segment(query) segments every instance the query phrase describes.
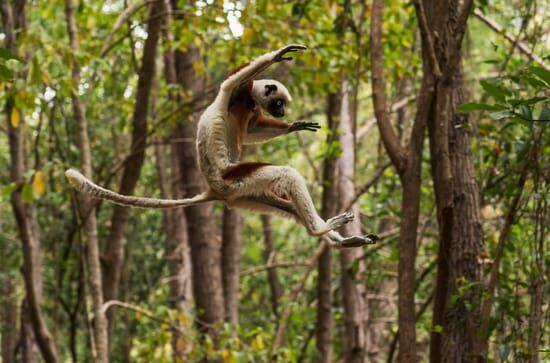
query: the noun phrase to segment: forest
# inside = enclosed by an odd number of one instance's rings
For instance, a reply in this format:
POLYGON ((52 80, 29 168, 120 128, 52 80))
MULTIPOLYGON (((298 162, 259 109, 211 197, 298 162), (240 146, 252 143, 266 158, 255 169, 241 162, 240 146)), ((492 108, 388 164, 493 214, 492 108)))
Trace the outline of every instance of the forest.
MULTIPOLYGON (((550 362, 550 25, 548 0, 300 0, 296 1, 240 0, 0 0, 0 334, 2 363, 121 362, 390 362, 550 362), (124 195, 169 199, 189 198, 208 189, 196 145, 199 118, 234 69, 291 43, 307 46, 264 68, 255 78, 281 81, 292 96, 286 116, 276 121, 286 135, 243 147, 241 159, 261 169, 245 177, 252 178, 268 163, 301 173, 316 209, 324 220, 347 211, 355 218, 337 230, 344 236, 377 234, 377 243, 343 248, 313 235, 296 220, 227 206, 218 201, 172 209, 128 208, 74 190, 64 173, 72 167, 102 187, 124 195)), ((286 206, 293 201, 295 183, 275 196, 286 206)), ((276 193, 257 184, 258 199, 276 193)), ((296 203, 286 209, 302 211, 296 203)))

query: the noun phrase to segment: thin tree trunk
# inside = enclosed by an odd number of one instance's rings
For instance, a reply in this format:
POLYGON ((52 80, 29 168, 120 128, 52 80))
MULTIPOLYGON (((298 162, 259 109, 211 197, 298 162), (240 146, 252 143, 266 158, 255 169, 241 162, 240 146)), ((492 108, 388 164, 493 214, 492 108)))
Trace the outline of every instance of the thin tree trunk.
MULTIPOLYGON (((165 210, 168 267, 170 279, 169 287, 170 307, 182 315, 181 319, 177 319, 177 329, 171 329, 171 340, 174 362, 184 362, 190 349, 181 332, 190 328, 189 324, 182 323, 191 315, 192 289, 191 261, 186 217, 182 208, 165 210)), ((180 185, 179 178, 181 174, 176 146, 173 142, 170 147, 170 162, 171 166, 170 181, 170 188, 173 199, 179 199, 184 198, 180 185)), ((175 51, 169 47, 164 53, 164 75, 167 84, 172 85, 177 84, 175 61, 175 51)), ((173 18, 170 0, 164 0, 165 22, 163 29, 163 37, 167 44, 171 44, 173 38, 171 27, 173 18)), ((168 196, 167 186, 161 181, 161 194, 168 196)), ((176 92, 171 92, 168 97, 173 101, 177 100, 176 92)), ((159 178, 163 175, 162 162, 159 171, 159 178)))
MULTIPOLYGON (((40 305, 41 295, 41 255, 35 204, 23 202, 21 193, 26 171, 24 145, 25 120, 21 111, 15 108, 15 100, 13 96, 8 96, 5 103, 5 112, 7 123, 10 159, 10 180, 19 186, 11 195, 11 205, 22 244, 23 260, 23 274, 26 292, 26 304, 37 342, 44 360, 48 363, 58 362, 57 350, 51 334, 46 325, 40 305), (19 114, 19 122, 15 123, 12 119, 14 112, 19 114)), ((16 33, 23 30, 25 26, 25 1, 17 1, 12 5, 6 0, 0 0, 0 9, 6 47, 15 54, 18 54, 16 33)))
POLYGON ((426 22, 438 36, 432 38, 437 41, 430 55, 432 66, 437 65, 442 71, 435 84, 435 93, 436 97, 429 119, 429 132, 432 169, 438 214, 440 248, 432 325, 443 327, 442 333, 433 330, 430 348, 430 362, 467 362, 484 361, 475 350, 479 336, 472 333, 478 331, 480 321, 481 301, 481 269, 480 256, 484 255, 483 236, 479 206, 479 191, 476 183, 470 144, 470 128, 467 114, 456 114, 456 106, 464 101, 464 88, 461 67, 461 46, 467 19, 472 7, 472 1, 447 0, 449 1, 423 1, 418 3, 424 7, 426 22), (459 297, 450 304, 451 296, 459 297))
POLYGON ((399 175, 403 188, 401 205, 402 209, 399 244, 398 283, 399 362, 406 363, 417 361, 415 318, 415 266, 417 233, 420 204, 421 167, 424 133, 433 98, 433 73, 429 66, 430 43, 423 37, 422 45, 423 53, 423 76, 419 96, 417 100, 417 110, 411 132, 410 141, 406 148, 402 146, 391 124, 384 92, 385 87, 383 75, 382 52, 382 20, 383 0, 374 0, 372 15, 371 45, 373 101, 377 122, 382 140, 391 160, 399 175))
POLYGON ((30 317, 28 305, 26 299, 23 299, 20 306, 20 342, 22 354, 21 356, 23 363, 35 363, 39 362, 39 353, 38 348, 36 342, 35 335, 32 322, 30 317))
POLYGON ((4 301, 2 321, 2 339, 1 343, 2 351, 2 363, 15 363, 15 352, 18 334, 17 319, 17 302, 15 292, 15 285, 13 277, 9 276, 6 271, 1 271, 4 276, 2 280, 2 292, 4 301))
MULTIPOLYGON (((141 172, 144 161, 147 138, 147 124, 149 100, 155 75, 155 66, 158 42, 163 21, 162 17, 164 6, 163 1, 153 1, 150 6, 147 24, 147 38, 144 45, 141 68, 140 67, 137 89, 132 118, 132 135, 130 153, 124 167, 119 189, 120 194, 129 195, 133 193, 141 172)), ((128 226, 129 208, 116 205, 111 218, 111 227, 107 240, 103 259, 104 265, 104 297, 106 301, 116 299, 124 257, 124 247, 123 240, 128 226)), ((114 308, 109 315, 109 320, 111 324, 114 308)))
MULTIPOLYGON (((536 198, 535 204, 534 239, 534 254, 532 286, 532 295, 530 307, 529 329, 528 344, 530 357, 529 358, 530 363, 540 363, 540 356, 539 352, 542 345, 541 338, 544 331, 543 300, 544 290, 548 288, 546 284, 547 270, 545 267, 545 245, 548 241, 548 231, 550 218, 548 204, 548 200, 544 198, 536 198)), ((539 174, 536 179, 538 183, 537 195, 548 195, 550 188, 539 174)), ((540 166, 536 169, 540 170, 540 166)))
MULTIPOLYGON (((333 303, 332 288, 332 250, 328 247, 319 258, 318 267, 317 296, 318 300, 317 307, 316 330, 316 346, 317 352, 316 361, 320 363, 331 363, 332 331, 333 322, 332 319, 332 307, 333 303)), ((330 218, 338 213, 337 156, 333 154, 327 154, 324 160, 323 169, 323 192, 322 199, 321 216, 325 219, 330 218)), ((327 145, 331 145, 334 141, 339 139, 338 131, 340 124, 340 117, 341 99, 340 94, 330 93, 327 97, 327 111, 326 109, 327 122, 330 132, 327 136, 327 145)))
MULTIPOLYGON (((223 298, 223 289, 221 273, 221 243, 214 224, 213 208, 211 204, 202 205, 185 208, 185 214, 187 218, 193 268, 193 293, 198 313, 198 327, 216 338, 216 330, 214 325, 223 321, 225 316, 223 298)), ((203 192, 205 188, 203 178, 196 161, 197 157, 195 143, 197 115, 192 115, 185 125, 178 125, 175 133, 182 142, 177 143, 177 155, 179 159, 181 188, 185 191, 185 196, 189 197, 203 192)), ((196 95, 204 91, 205 84, 204 79, 196 75, 192 65, 199 60, 199 49, 191 44, 186 53, 176 51, 176 65, 178 80, 182 87, 196 95)))
MULTIPOLYGON (((268 267, 276 262, 276 252, 273 239, 272 230, 271 216, 269 215, 262 214, 261 217, 265 248, 264 249, 264 261, 268 267)), ((276 267, 266 269, 270 291, 271 303, 273 312, 277 319, 279 318, 279 300, 282 296, 284 292, 283 287, 279 279, 276 267)))
MULTIPOLYGON (((366 362, 368 358, 367 353, 367 337, 368 307, 366 284, 360 276, 365 272, 365 261, 359 259, 363 254, 362 249, 345 249, 341 251, 342 291, 344 314, 343 356, 345 362, 366 362)), ((348 205, 354 198, 355 184, 355 141, 354 128, 350 103, 350 87, 348 82, 344 80, 342 84, 342 95, 340 115, 340 142, 342 153, 339 162, 339 178, 340 206, 348 205)), ((362 234, 360 216, 358 203, 354 203, 351 208, 355 217, 353 221, 342 227, 342 234, 347 235, 358 235, 362 234)))
MULTIPOLYGON (((86 243, 88 274, 88 281, 94 315, 94 334, 93 338, 96 348, 94 362, 105 363, 109 361, 108 352, 108 327, 105 315, 101 308, 104 302, 102 288, 102 281, 96 218, 94 203, 91 197, 80 193, 80 214, 84 220, 86 235, 86 243)), ((71 97, 74 116, 77 124, 82 173, 88 178, 92 179, 92 160, 85 111, 77 93, 80 81, 80 66, 74 54, 72 60, 72 74, 73 88, 71 92, 71 97)), ((78 34, 74 10, 74 5, 71 0, 65 0, 65 12, 70 48, 75 52, 79 51, 78 34)))
POLYGON ((224 207, 222 221, 222 271, 225 314, 225 321, 234 324, 238 324, 239 292, 239 275, 240 257, 242 238, 242 230, 243 222, 239 211, 224 207))
POLYGON ((520 206, 521 197, 524 191, 524 187, 529 171, 534 154, 534 146, 533 145, 524 162, 524 166, 516 186, 516 193, 513 198, 506 216, 504 224, 499 235, 499 240, 495 249, 492 267, 488 279, 487 285, 483 294, 483 299, 481 307, 480 326, 478 336, 479 336, 476 354, 487 359, 489 342, 489 327, 493 302, 496 288, 498 284, 499 276, 499 271, 504 251, 505 243, 507 242, 509 233, 516 220, 516 216, 520 206))

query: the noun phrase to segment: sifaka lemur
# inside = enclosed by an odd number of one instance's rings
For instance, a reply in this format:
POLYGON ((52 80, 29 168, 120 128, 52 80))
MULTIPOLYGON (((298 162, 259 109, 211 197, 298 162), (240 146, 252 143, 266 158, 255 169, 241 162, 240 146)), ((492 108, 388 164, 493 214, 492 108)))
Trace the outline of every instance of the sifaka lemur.
POLYGON ((278 50, 267 53, 235 70, 224 80, 214 101, 200 117, 196 141, 200 169, 208 184, 208 190, 191 198, 176 200, 138 197, 122 195, 98 186, 75 170, 69 169, 65 173, 71 184, 78 191, 122 205, 147 208, 166 208, 185 207, 211 201, 221 201, 231 208, 240 208, 268 213, 274 213, 293 218, 305 226, 311 236, 327 235, 333 247, 355 247, 376 242, 376 235, 344 237, 334 230, 354 219, 352 213, 343 213, 325 221, 318 215, 303 178, 296 170, 288 166, 277 166, 259 162, 240 162, 242 145, 264 142, 275 137, 302 130, 315 131, 321 127, 316 122, 296 122, 289 124, 264 115, 262 110, 277 118, 285 117, 285 110, 291 99, 290 93, 284 85, 274 80, 253 80, 257 75, 275 63, 293 59, 284 55, 307 48, 301 45, 290 44, 278 50))

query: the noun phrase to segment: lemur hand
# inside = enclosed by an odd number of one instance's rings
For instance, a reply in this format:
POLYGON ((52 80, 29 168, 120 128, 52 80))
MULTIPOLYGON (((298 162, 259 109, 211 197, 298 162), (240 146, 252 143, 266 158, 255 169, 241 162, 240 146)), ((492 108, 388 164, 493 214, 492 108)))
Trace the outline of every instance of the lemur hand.
POLYGON ((302 45, 296 44, 290 44, 278 50, 273 60, 275 62, 281 62, 285 60, 292 60, 292 57, 284 57, 285 54, 291 52, 295 52, 299 50, 303 50, 308 48, 307 47, 302 45))
POLYGON ((289 132, 305 130, 310 131, 316 132, 317 130, 321 128, 321 126, 316 122, 294 122, 289 128, 289 132))

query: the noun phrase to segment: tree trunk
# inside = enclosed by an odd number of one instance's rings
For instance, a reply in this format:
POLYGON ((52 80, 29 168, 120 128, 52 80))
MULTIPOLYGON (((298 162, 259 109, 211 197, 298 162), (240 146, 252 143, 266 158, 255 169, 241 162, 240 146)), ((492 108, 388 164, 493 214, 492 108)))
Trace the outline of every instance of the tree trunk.
MULTIPOLYGON (((265 248, 264 249, 264 262, 268 265, 276 263, 276 251, 274 245, 272 231, 271 216, 269 215, 262 214, 261 217, 265 248)), ((279 318, 279 300, 282 296, 284 292, 283 287, 279 279, 276 268, 267 268, 267 274, 271 295, 271 303, 273 312, 277 319, 279 318)))
MULTIPOLYGON (((332 250, 328 247, 319 258, 318 265, 317 297, 318 299, 317 307, 316 330, 316 346, 317 352, 316 361, 320 363, 331 363, 332 331, 333 322, 332 319, 332 307, 333 303, 332 288, 332 250)), ((323 165, 323 189, 321 213, 322 218, 326 219, 332 217, 338 213, 337 157, 333 154, 326 154, 323 165)), ((338 131, 340 124, 340 118, 341 98, 339 94, 331 93, 327 97, 327 108, 326 112, 327 120, 327 125, 330 129, 330 133, 327 136, 327 145, 333 144, 339 137, 338 131)))
POLYGON ((15 295, 15 288, 14 279, 6 273, 5 277, 2 280, 2 292, 4 300, 2 323, 2 339, 1 343, 2 351, 2 363, 15 363, 15 347, 16 349, 18 331, 17 324, 17 303, 15 295))
MULTIPOLYGON (((211 203, 185 208, 185 213, 188 223, 188 228, 193 266, 193 293, 198 313, 198 322, 199 328, 215 337, 216 331, 214 324, 223 322, 224 318, 223 288, 221 273, 221 243, 214 224, 213 208, 211 203)), ((180 124, 174 132, 181 141, 177 145, 177 155, 179 159, 181 188, 185 191, 185 197, 191 197, 204 191, 206 187, 197 163, 197 155, 195 143, 197 115, 192 115, 185 125, 180 124)), ((204 91, 205 79, 196 75, 192 65, 199 60, 199 51, 197 47, 190 45, 186 53, 176 51, 176 65, 178 81, 184 89, 189 91, 196 95, 204 91)))
POLYGON ((400 228, 398 272, 398 286, 399 362, 406 363, 417 361, 416 344, 415 293, 415 266, 417 233, 420 204, 421 167, 424 133, 429 113, 432 107, 433 91, 433 74, 426 56, 429 52, 424 36, 422 40, 423 58, 423 76, 417 104, 417 110, 411 132, 409 144, 403 148, 392 126, 387 106, 383 74, 382 51, 382 20, 383 0, 375 0, 372 13, 371 47, 373 102, 378 126, 382 140, 391 160, 399 175, 403 189, 402 196, 402 214, 400 228))
POLYGON ((222 268, 223 286, 225 313, 225 321, 234 324, 238 324, 239 292, 239 272, 243 222, 239 211, 225 207, 223 211, 222 232, 222 268))
POLYGON ((484 252, 482 227, 479 207, 479 192, 476 182, 470 143, 470 127, 467 114, 456 114, 456 106, 464 101, 464 87, 460 63, 461 59, 461 45, 468 15, 471 9, 472 1, 461 3, 456 0, 442 1, 425 1, 426 17, 427 22, 438 35, 432 57, 443 73, 435 82, 435 97, 428 124, 432 169, 438 214, 440 247, 438 262, 438 274, 435 293, 433 320, 433 326, 443 326, 442 332, 433 331, 430 349, 430 362, 474 362, 483 360, 475 351, 478 335, 473 333, 478 331, 480 319, 481 293, 481 265, 479 261, 484 252), (452 296, 457 297, 456 301, 450 302, 452 296))
MULTIPOLYGON (((168 267, 170 278, 170 307, 183 316, 178 321, 178 329, 172 329, 171 340, 174 362, 182 362, 186 360, 186 355, 190 349, 180 331, 190 329, 189 324, 182 323, 189 319, 182 319, 191 315, 192 291, 192 277, 191 273, 192 267, 191 262, 187 221, 183 208, 165 210, 168 267)), ((162 189, 170 189, 174 199, 182 199, 184 194, 181 188, 179 177, 181 173, 179 166, 179 160, 177 147, 171 137, 172 142, 170 148, 170 162, 171 166, 170 183, 170 188, 161 181, 161 193, 168 196, 168 191, 162 189)), ((174 49, 169 48, 164 51, 164 73, 166 84, 175 85, 177 81, 174 49)), ((171 31, 171 27, 173 19, 170 0, 164 0, 165 22, 163 29, 163 38, 168 45, 174 40, 171 31)), ((170 100, 175 102, 178 96, 172 91, 169 95, 170 100)), ((159 168, 159 178, 163 173, 163 162, 159 168)))
MULTIPOLYGON (((109 362, 108 351, 108 327, 105 315, 101 308, 104 302, 102 288, 102 281, 97 230, 97 226, 94 203, 93 199, 85 194, 79 194, 80 215, 84 220, 86 235, 86 244, 88 271, 88 281, 94 315, 93 333, 94 345, 96 349, 94 361, 101 363, 109 362)), ((74 116, 77 124, 81 163, 81 168, 84 176, 92 180, 92 158, 90 148, 85 111, 76 91, 80 82, 80 67, 74 54, 72 60, 72 74, 73 88, 71 92, 71 97, 74 116)), ((65 13, 70 47, 75 53, 78 49, 78 35, 73 4, 71 0, 65 0, 65 13)))
MULTIPOLYGON (((368 358, 367 353, 367 337, 368 305, 366 287, 366 283, 360 276, 365 273, 365 261, 359 259, 363 253, 361 249, 355 248, 341 250, 342 291, 344 314, 344 324, 343 353, 345 362, 366 362, 368 358)), ((339 175, 340 207, 347 205, 352 201, 355 195, 355 139, 352 112, 349 101, 350 95, 350 87, 348 81, 343 81, 342 88, 342 95, 340 115, 340 144, 343 151, 339 161, 339 175)), ((362 235, 359 208, 358 204, 354 203, 351 208, 355 217, 353 221, 342 227, 342 234, 347 235, 362 235)))
MULTIPOLYGON (((164 5, 162 1, 151 2, 147 24, 147 37, 145 41, 141 66, 139 74, 136 97, 132 118, 132 137, 130 153, 124 165, 119 191, 120 194, 129 195, 133 194, 136 185, 139 178, 145 155, 145 150, 147 139, 147 124, 149 101, 154 77, 158 41, 163 20, 163 13, 164 5)), ((115 205, 111 220, 111 227, 107 240, 104 255, 104 295, 105 301, 116 299, 120 280, 121 271, 124 260, 124 245, 123 240, 127 229, 129 213, 129 208, 115 205)), ((111 325, 114 310, 110 310, 109 319, 111 325)))
MULTIPOLYGON (((182 208, 164 210, 164 222, 166 237, 166 256, 169 274, 169 305, 179 316, 173 321, 177 328, 171 329, 171 342, 174 362, 184 362, 189 349, 181 332, 187 330, 191 327, 184 323, 191 314, 191 301, 192 297, 191 286, 191 269, 189 251, 189 244, 187 232, 187 223, 182 208)), ((159 182, 161 198, 169 198, 180 199, 181 195, 176 177, 179 173, 176 157, 172 152, 170 156, 171 164, 171 183, 167 183, 167 178, 164 171, 166 167, 164 155, 164 148, 156 144, 155 149, 157 171, 159 182), (172 189, 172 193, 167 192, 172 189)))
MULTIPOLYGON (((7 130, 9 142, 10 164, 10 180, 19 186, 11 195, 11 204, 22 246, 23 258, 23 274, 26 292, 26 306, 34 332, 35 337, 45 362, 50 363, 58 361, 57 350, 51 334, 46 325, 40 305, 41 295, 41 256, 35 205, 31 203, 24 203, 22 197, 22 189, 25 182, 26 164, 25 160, 24 143, 25 120, 21 111, 15 108, 15 100, 13 95, 8 95, 5 104, 5 112, 7 123, 7 130), (17 124, 11 121, 13 112, 19 112, 19 120, 17 124)), ((0 10, 2 18, 3 31, 5 35, 5 45, 12 53, 18 54, 16 34, 25 29, 25 1, 16 1, 13 6, 6 0, 0 0, 0 10)))

